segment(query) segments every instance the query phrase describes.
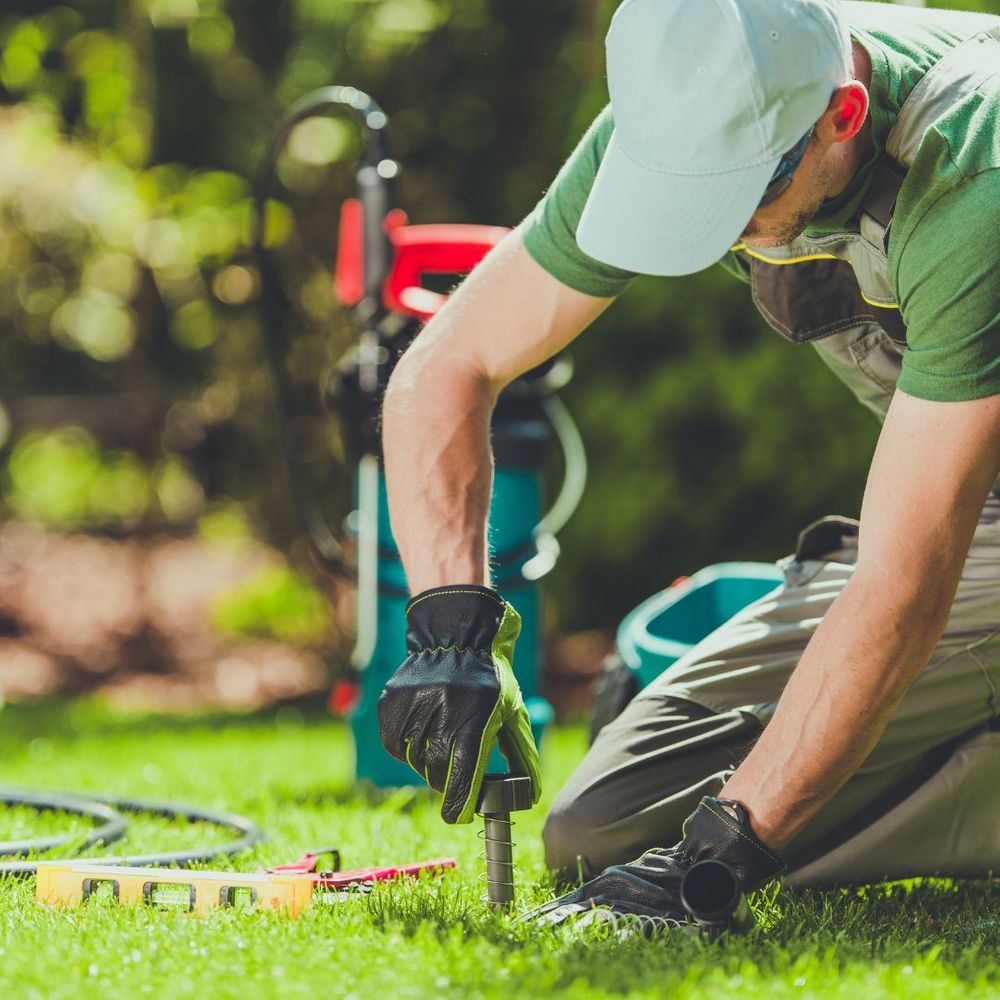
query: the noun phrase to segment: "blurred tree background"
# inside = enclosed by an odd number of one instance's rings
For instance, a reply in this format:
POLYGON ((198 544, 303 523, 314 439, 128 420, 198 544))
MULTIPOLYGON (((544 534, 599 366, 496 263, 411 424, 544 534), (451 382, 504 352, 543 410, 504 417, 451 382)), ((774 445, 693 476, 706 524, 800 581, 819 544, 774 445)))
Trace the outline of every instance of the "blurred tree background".
MULTIPOLYGON (((5 0, 0 23, 0 497, 4 519, 108 537, 256 534, 302 566, 300 530, 284 488, 260 328, 259 279, 248 249, 251 180, 271 129, 291 102, 316 86, 344 82, 373 94, 389 115, 392 152, 404 164, 398 198, 414 222, 469 221, 513 225, 529 212, 586 126, 606 101, 602 38, 615 3, 601 0, 86 0, 71 5, 5 0)), ((745 288, 717 269, 683 280, 643 279, 572 348, 577 374, 562 395, 580 424, 592 467, 586 499, 562 537, 563 557, 547 588, 559 629, 612 628, 625 611, 678 575, 722 559, 774 559, 792 549, 798 529, 824 513, 856 514, 878 427, 809 349, 784 343, 757 319, 745 288)), ((349 510, 349 477, 336 427, 318 408, 317 378, 352 344, 352 327, 329 289, 339 202, 351 193, 360 137, 346 120, 315 120, 298 126, 278 167, 286 206, 272 212, 268 240, 278 249, 294 297, 299 336, 289 365, 304 401, 295 432, 335 522, 349 510)), ((292 569, 271 565, 250 607, 306 603, 309 623, 323 616, 292 569)), ((216 620, 253 631, 245 609, 228 607, 216 620)), ((949 5, 1000 13, 1000 0, 965 1, 949 5)))

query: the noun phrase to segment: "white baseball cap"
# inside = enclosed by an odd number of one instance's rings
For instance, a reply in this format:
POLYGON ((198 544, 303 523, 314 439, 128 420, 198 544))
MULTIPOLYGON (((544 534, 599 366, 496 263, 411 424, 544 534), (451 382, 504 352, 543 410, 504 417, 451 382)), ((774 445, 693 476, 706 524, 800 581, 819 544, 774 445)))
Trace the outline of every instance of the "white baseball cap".
POLYGON ((718 261, 744 231, 783 155, 797 144, 827 109, 833 91, 852 77, 852 45, 839 0, 626 0, 615 13, 606 40, 608 82, 615 126, 577 229, 577 243, 586 254, 615 266, 645 274, 678 275, 699 271, 718 261))

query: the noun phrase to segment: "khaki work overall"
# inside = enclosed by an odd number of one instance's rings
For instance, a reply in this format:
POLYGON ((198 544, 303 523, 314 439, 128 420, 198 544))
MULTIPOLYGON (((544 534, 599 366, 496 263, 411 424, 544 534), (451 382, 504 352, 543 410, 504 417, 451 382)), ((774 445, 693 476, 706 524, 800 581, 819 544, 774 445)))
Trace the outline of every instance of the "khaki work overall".
MULTIPOLYGON (((611 864, 629 861, 649 847, 671 845, 680 838, 682 822, 703 795, 716 795, 770 718, 778 698, 818 624, 853 572, 857 548, 857 521, 831 517, 803 532, 796 554, 783 559, 784 583, 721 626, 641 693, 598 736, 590 752, 555 800, 545 827, 546 856, 551 868, 590 875, 611 864)), ((945 633, 928 664, 903 699, 875 749, 846 785, 784 851, 793 885, 828 885, 922 875, 980 876, 1000 866, 1000 480, 981 515, 945 633)), ((963 94, 975 88, 1000 66, 1000 29, 971 36, 932 67, 907 98, 887 139, 887 155, 876 174, 860 217, 860 231, 795 242, 761 252, 735 248, 750 273, 753 300, 772 328, 796 343, 811 343, 864 404, 884 419, 899 373, 907 336, 889 280, 886 255, 894 200, 926 129, 963 94)))

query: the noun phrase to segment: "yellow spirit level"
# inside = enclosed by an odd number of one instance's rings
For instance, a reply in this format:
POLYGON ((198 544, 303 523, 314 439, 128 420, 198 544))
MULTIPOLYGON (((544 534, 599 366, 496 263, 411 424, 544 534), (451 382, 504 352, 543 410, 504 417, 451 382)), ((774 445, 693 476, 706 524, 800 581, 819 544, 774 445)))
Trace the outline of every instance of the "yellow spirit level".
POLYGON ((78 905, 92 899, 112 899, 122 903, 145 905, 160 909, 182 910, 201 915, 219 907, 240 910, 275 910, 295 918, 316 900, 331 902, 343 899, 347 893, 369 890, 374 882, 403 877, 418 877, 422 872, 437 873, 456 866, 454 859, 440 859, 401 866, 369 868, 349 871, 315 871, 317 855, 307 855, 305 864, 289 865, 263 872, 247 873, 114 866, 92 861, 66 861, 40 862, 37 869, 36 900, 49 905, 78 905))
POLYGON ((312 901, 314 879, 307 875, 279 875, 267 873, 238 873, 109 866, 80 863, 47 862, 38 864, 35 898, 50 905, 76 905, 93 898, 112 898, 122 903, 143 904, 165 909, 182 909, 202 915, 217 907, 278 910, 296 918, 312 901))

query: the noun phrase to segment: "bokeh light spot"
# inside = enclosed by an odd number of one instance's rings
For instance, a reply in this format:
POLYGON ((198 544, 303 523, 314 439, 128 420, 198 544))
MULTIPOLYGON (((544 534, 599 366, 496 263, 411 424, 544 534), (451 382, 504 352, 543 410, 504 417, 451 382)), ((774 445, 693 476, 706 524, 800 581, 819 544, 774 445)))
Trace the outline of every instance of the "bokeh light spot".
POLYGON ((188 43, 190 51, 194 56, 205 59, 217 59, 228 54, 232 48, 236 36, 232 21, 227 16, 212 16, 199 18, 188 26, 188 43))
POLYGON ((196 300, 181 307, 175 314, 170 323, 170 333, 176 343, 189 350, 199 350, 209 347, 215 340, 217 332, 215 318, 210 304, 203 300, 196 300))
POLYGON ((203 489, 184 461, 178 457, 171 455, 160 462, 153 471, 152 483, 161 508, 167 520, 172 523, 181 523, 189 521, 198 515, 204 507, 205 499, 203 489))
POLYGON ((322 166, 343 159, 353 146, 353 129, 350 123, 342 119, 333 118, 313 117, 302 122, 295 127, 289 139, 288 146, 289 153, 301 162, 314 166, 322 166))
POLYGON ((198 0, 147 0, 150 19, 154 26, 159 28, 168 27, 184 27, 199 16, 198 0))
POLYGON ((42 315, 53 311, 62 301, 65 290, 65 281, 61 271, 50 263, 42 261, 34 264, 25 270, 20 279, 18 293, 21 304, 26 312, 36 315, 42 315))
POLYGON ((184 230, 175 220, 161 218, 148 221, 138 227, 135 234, 135 247, 140 257, 153 268, 162 268, 183 263, 187 256, 184 238, 184 230))
POLYGON ((247 303, 256 297, 258 286, 258 277, 256 271, 241 265, 231 265, 224 268, 215 275, 212 282, 212 289, 217 298, 224 303, 234 305, 247 303))
POLYGON ((132 299, 137 292, 140 279, 140 272, 134 258, 122 253, 112 252, 93 256, 86 262, 81 281, 83 285, 115 296, 124 301, 132 299))
POLYGON ((53 331, 58 339, 100 361, 110 361, 119 360, 129 353, 134 343, 135 335, 135 322, 132 313, 120 299, 105 292, 90 290, 81 293, 65 301, 56 312, 53 318, 53 331))

